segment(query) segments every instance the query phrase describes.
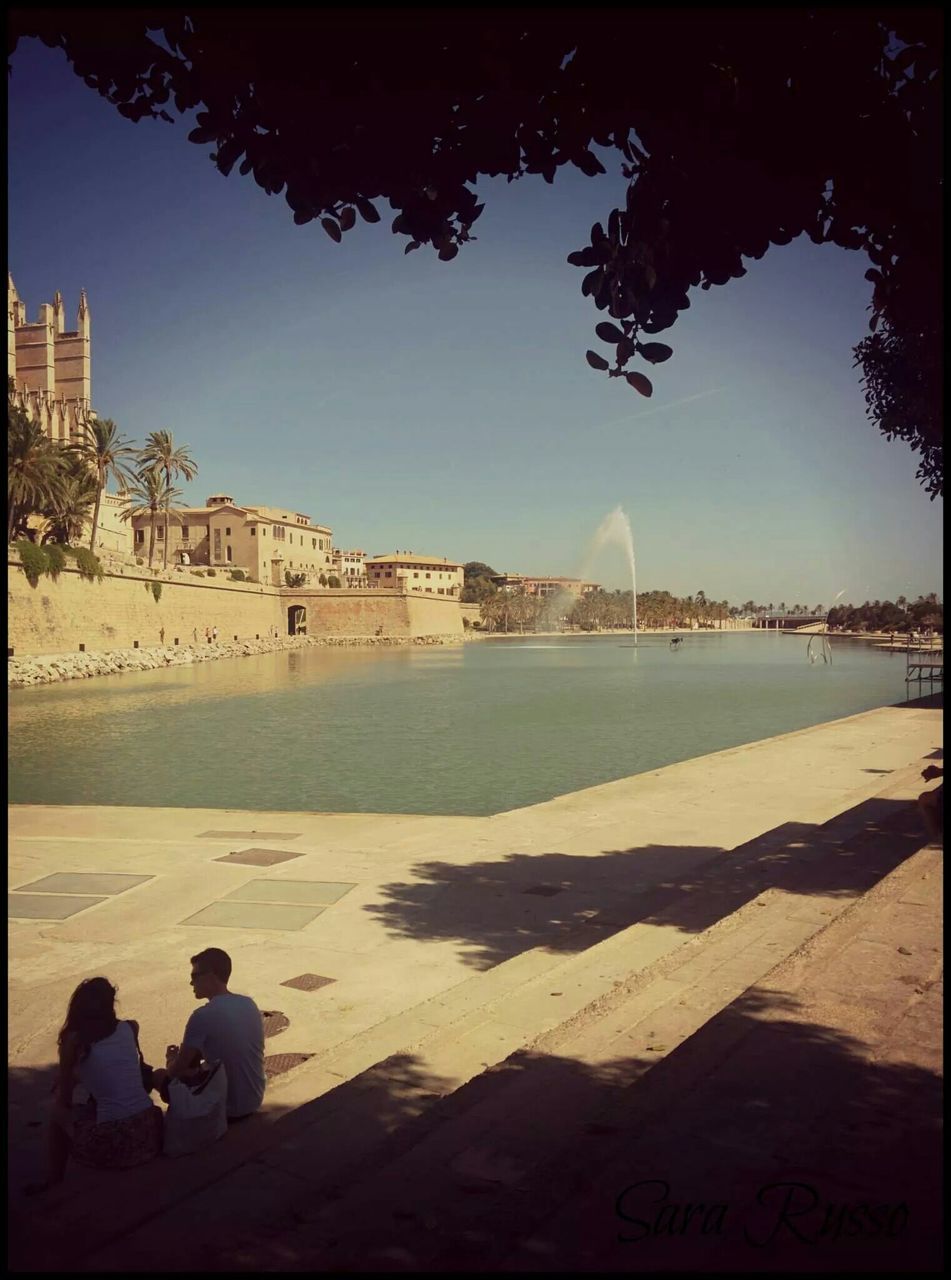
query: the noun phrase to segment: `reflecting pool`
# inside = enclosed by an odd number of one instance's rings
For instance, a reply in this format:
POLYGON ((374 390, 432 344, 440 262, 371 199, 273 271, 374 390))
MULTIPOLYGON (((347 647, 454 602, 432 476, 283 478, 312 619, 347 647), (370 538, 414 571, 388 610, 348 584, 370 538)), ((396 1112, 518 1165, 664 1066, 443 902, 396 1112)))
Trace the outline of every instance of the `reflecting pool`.
POLYGON ((693 633, 674 651, 664 636, 641 636, 635 650, 628 635, 486 639, 454 647, 309 649, 9 691, 10 798, 13 802, 360 812, 486 814, 540 802, 559 794, 904 700, 905 657, 870 648, 867 643, 834 640, 832 664, 808 662, 806 637, 759 633, 693 633))

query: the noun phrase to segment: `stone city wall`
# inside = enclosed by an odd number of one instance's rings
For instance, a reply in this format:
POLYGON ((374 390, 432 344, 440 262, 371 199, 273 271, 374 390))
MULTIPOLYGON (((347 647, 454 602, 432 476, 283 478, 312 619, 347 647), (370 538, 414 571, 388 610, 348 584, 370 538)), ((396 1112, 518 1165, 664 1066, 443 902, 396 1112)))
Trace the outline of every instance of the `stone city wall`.
POLYGON ((307 634, 321 636, 343 635, 356 636, 373 636, 381 627, 383 633, 409 637, 433 635, 462 637, 463 629, 459 602, 454 599, 381 589, 341 590, 285 589, 280 592, 286 632, 286 612, 294 605, 305 606, 307 634))
POLYGON ((217 627, 219 641, 265 639, 275 627, 279 636, 288 636, 288 607, 305 606, 307 635, 371 637, 380 634, 401 638, 462 636, 458 602, 379 591, 299 591, 265 585, 206 578, 171 570, 155 575, 137 566, 111 564, 100 581, 84 580, 75 568, 64 568, 56 580, 42 574, 35 588, 29 585, 15 556, 8 563, 8 646, 16 657, 84 651, 106 651, 147 647, 204 644, 205 628, 217 627), (158 601, 153 596, 153 582, 162 585, 158 601))

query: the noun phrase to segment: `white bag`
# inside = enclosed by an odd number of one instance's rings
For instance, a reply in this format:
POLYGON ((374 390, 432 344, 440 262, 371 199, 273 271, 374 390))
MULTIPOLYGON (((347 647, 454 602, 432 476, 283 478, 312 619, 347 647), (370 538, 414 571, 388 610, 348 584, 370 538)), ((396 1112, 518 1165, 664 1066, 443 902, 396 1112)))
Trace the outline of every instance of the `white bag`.
POLYGON ((169 1107, 165 1115, 163 1149, 165 1156, 177 1157, 192 1153, 217 1141, 227 1131, 227 1077, 223 1062, 209 1064, 210 1073, 203 1083, 194 1087, 179 1079, 171 1080, 168 1087, 169 1107))

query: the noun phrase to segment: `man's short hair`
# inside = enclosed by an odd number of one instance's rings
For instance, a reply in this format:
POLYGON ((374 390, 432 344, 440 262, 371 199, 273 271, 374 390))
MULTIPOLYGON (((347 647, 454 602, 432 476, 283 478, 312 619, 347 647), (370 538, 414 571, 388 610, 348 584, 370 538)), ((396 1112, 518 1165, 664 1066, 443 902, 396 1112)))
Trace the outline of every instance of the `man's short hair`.
POLYGON ((210 947, 191 957, 191 964, 199 967, 201 971, 211 973, 221 981, 227 984, 232 971, 232 962, 230 956, 222 949, 210 947))

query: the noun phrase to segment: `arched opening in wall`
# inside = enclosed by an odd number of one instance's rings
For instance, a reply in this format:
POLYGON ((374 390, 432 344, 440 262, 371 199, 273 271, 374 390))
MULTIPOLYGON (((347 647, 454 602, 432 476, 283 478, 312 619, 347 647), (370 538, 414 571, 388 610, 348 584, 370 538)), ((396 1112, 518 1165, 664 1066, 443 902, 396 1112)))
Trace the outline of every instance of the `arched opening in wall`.
POLYGON ((290 605, 287 611, 287 619, 288 635, 306 635, 307 631, 306 620, 306 608, 301 605, 290 605))

